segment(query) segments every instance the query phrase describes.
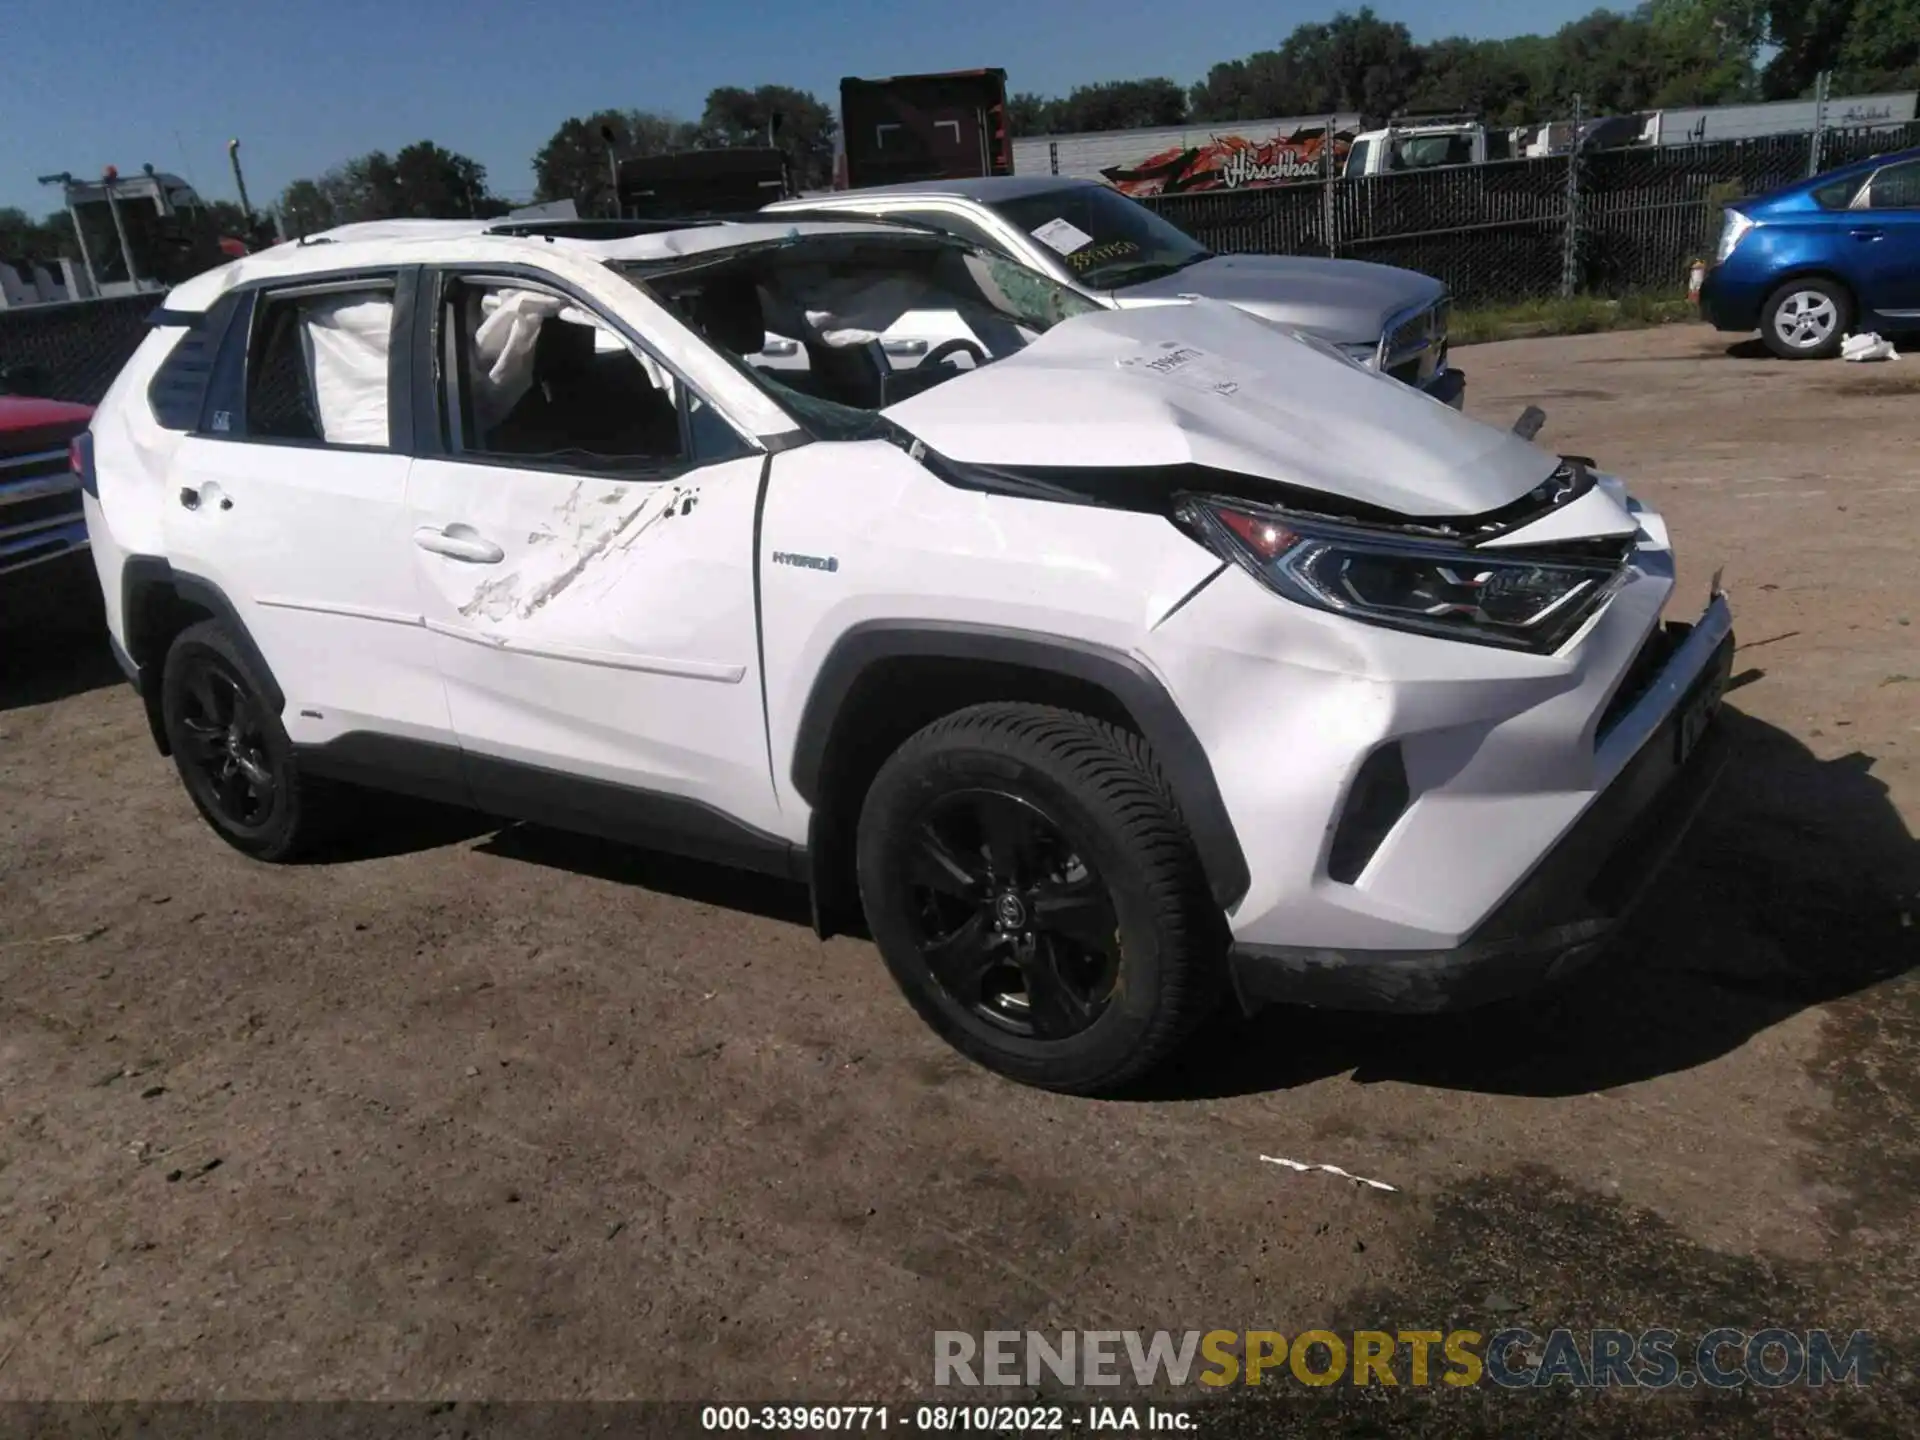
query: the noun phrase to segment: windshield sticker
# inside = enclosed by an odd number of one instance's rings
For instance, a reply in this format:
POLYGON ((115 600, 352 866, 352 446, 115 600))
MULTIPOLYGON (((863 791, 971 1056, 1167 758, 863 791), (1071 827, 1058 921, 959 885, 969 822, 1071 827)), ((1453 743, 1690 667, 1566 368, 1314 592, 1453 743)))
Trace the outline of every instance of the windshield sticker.
POLYGON ((1138 242, 1129 239, 1109 241, 1080 250, 1068 257, 1069 264, 1077 274, 1118 260, 1129 259, 1142 253, 1138 242))
POLYGON ((1036 228, 1031 232, 1034 237, 1063 256, 1070 256, 1092 243, 1093 236, 1081 230, 1063 218, 1056 218, 1036 228))
POLYGON ((1194 389, 1220 395, 1234 395, 1241 389, 1240 382, 1219 359, 1196 347, 1178 345, 1151 356, 1130 356, 1117 362, 1122 368, 1150 373, 1194 389))

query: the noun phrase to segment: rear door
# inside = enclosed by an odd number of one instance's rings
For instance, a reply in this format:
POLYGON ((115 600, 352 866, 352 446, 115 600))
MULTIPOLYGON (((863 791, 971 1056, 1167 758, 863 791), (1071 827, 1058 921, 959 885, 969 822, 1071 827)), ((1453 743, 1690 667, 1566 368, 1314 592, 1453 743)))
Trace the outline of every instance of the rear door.
POLYGON ((222 340, 199 423, 177 450, 164 503, 164 530, 172 567, 214 584, 233 605, 286 695, 284 722, 295 743, 315 743, 358 731, 450 743, 449 711, 415 590, 406 498, 411 424, 407 387, 394 362, 411 305, 414 272, 390 269, 258 290, 246 296, 222 340))

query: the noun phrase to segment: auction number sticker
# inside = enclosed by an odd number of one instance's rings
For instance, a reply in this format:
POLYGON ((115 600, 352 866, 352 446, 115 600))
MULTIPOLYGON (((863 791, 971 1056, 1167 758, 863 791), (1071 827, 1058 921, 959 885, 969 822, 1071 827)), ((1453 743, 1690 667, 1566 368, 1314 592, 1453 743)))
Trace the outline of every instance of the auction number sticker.
POLYGON ((1069 256, 1093 242, 1093 237, 1063 218, 1056 218, 1036 228, 1031 232, 1034 237, 1063 256, 1069 256))

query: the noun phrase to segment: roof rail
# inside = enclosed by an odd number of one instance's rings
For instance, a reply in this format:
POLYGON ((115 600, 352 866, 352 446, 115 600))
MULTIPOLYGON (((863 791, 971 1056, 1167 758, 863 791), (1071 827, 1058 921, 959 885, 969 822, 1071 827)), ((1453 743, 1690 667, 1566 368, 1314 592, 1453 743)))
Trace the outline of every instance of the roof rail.
POLYGON ((701 226, 724 223, 720 217, 693 218, 617 219, 532 219, 502 222, 489 226, 485 233, 507 236, 611 240, 636 237, 701 226))

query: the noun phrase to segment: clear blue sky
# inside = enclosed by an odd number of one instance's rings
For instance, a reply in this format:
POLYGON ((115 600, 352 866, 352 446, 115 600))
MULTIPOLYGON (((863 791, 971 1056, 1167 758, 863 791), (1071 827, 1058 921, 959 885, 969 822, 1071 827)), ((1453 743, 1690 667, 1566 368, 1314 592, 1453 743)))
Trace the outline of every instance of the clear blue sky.
MULTIPOLYGON (((427 138, 481 161, 495 190, 515 200, 531 194, 531 157, 564 118, 604 107, 640 107, 695 118, 713 86, 782 83, 809 90, 837 109, 838 78, 1001 65, 1015 90, 1059 94, 1082 82, 1162 74, 1190 84, 1216 62, 1274 46, 1297 24, 1361 6, 1354 0, 1103 0, 941 0, 789 0, 780 4, 555 0, 254 0, 19 0, 8 21, 0 88, 0 206, 17 205, 36 215, 58 207, 58 193, 35 183, 39 173, 95 174, 110 162, 131 173, 145 163, 186 176, 208 198, 235 198, 223 147, 236 136, 254 202, 270 202, 285 184, 359 154, 427 138)), ((1452 34, 1492 37, 1552 29, 1599 6, 1601 0, 1374 0, 1377 14, 1406 23, 1419 41, 1452 34)))

